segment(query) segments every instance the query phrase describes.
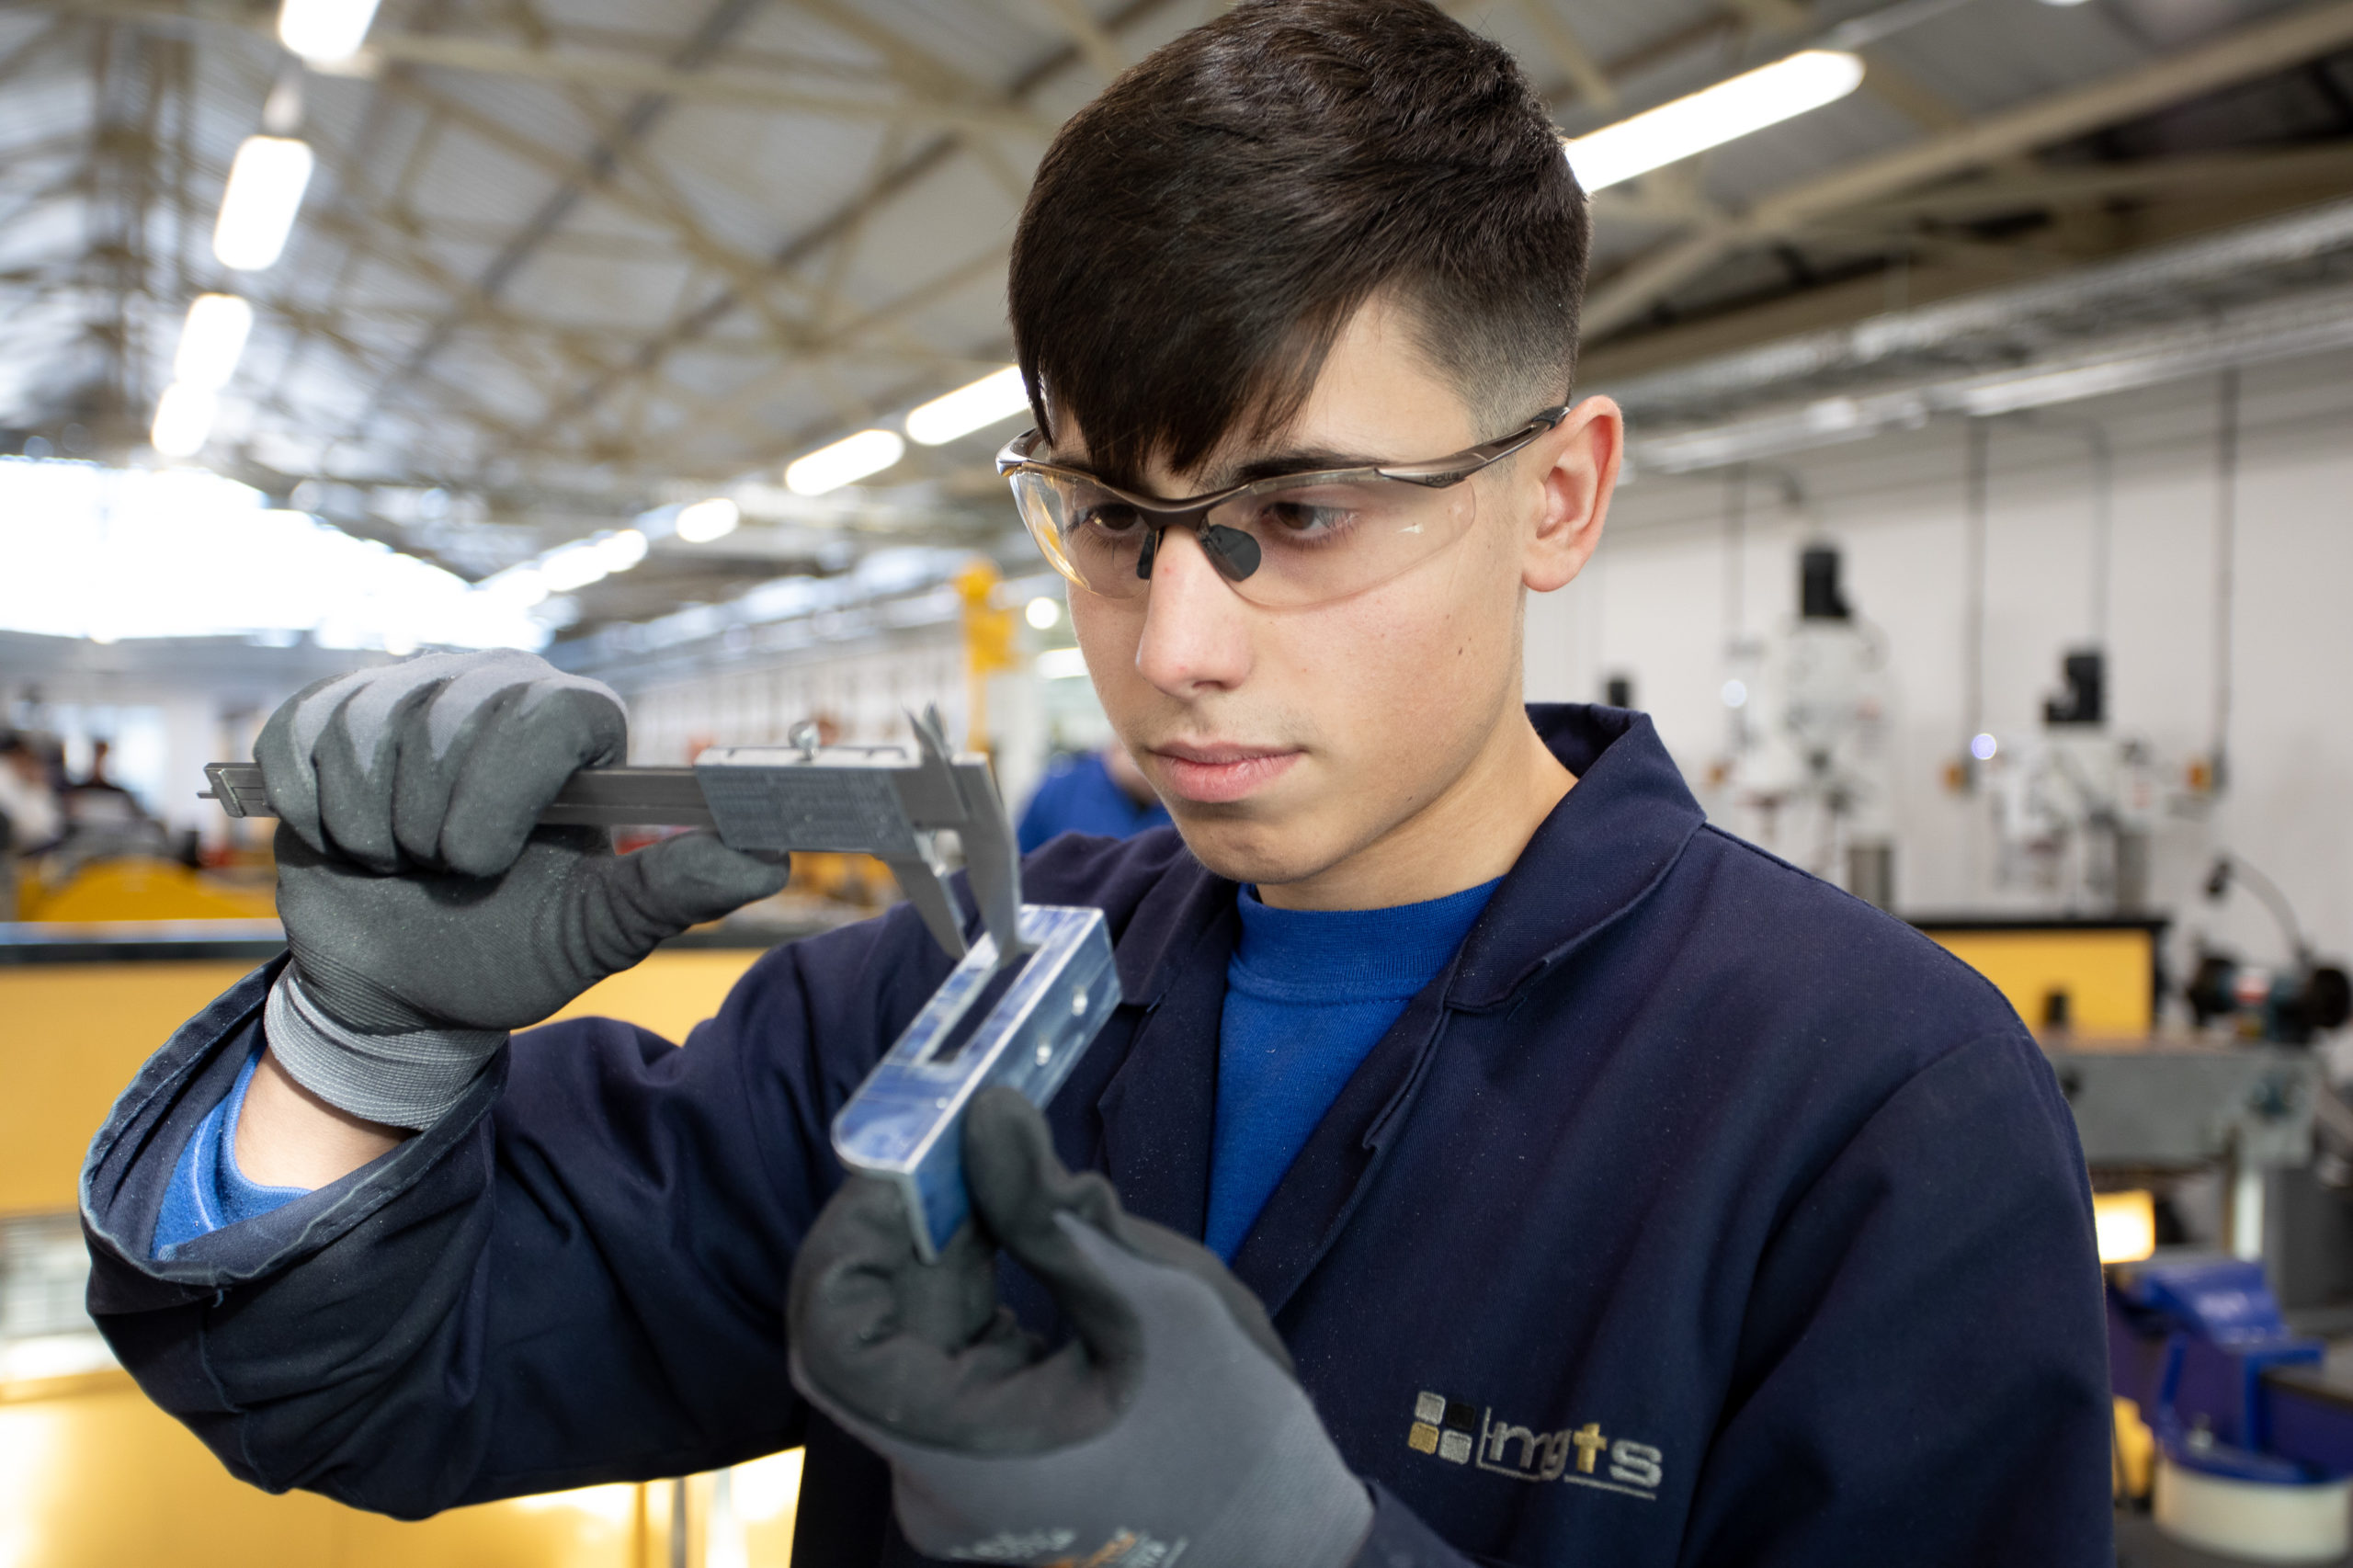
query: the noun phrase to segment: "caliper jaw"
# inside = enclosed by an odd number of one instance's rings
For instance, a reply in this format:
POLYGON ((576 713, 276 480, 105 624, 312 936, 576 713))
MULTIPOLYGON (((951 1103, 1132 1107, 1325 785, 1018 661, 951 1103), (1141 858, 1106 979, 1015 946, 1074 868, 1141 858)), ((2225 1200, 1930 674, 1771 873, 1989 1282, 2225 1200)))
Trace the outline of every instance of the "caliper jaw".
POLYGON ((1019 856, 985 757, 949 752, 936 709, 912 720, 917 739, 917 756, 912 767, 902 745, 711 747, 697 757, 694 771, 722 840, 738 850, 865 852, 884 861, 938 942, 951 958, 964 958, 963 916, 949 886, 935 836, 944 830, 958 834, 982 919, 1002 967, 1027 949, 1018 931, 1019 856))

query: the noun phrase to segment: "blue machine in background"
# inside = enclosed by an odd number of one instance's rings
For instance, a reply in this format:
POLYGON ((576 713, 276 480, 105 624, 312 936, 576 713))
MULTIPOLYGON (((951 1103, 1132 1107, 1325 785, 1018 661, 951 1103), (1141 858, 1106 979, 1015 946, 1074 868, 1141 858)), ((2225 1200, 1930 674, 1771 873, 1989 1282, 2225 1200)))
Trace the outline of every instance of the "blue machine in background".
POLYGON ((2109 1272, 2109 1348, 2114 1392, 2135 1404, 2157 1448, 2154 1506, 2158 1524, 2170 1535, 2207 1550, 2267 1562, 2333 1562, 2345 1556, 2353 1499, 2353 1389, 2336 1387, 2323 1376, 2324 1343, 2290 1333, 2259 1262, 2200 1253, 2111 1266, 2109 1272))

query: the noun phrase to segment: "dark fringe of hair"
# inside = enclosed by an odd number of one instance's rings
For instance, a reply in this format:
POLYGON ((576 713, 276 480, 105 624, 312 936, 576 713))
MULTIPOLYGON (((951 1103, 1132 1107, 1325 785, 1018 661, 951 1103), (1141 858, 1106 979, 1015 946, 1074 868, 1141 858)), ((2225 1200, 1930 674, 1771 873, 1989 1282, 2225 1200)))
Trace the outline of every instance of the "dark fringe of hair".
POLYGON ((1392 294, 1412 310, 1418 345, 1495 436, 1569 393, 1589 240, 1587 211, 1548 112, 1508 52, 1422 0, 1247 0, 1220 18, 1178 37, 1129 71, 1063 127, 1042 162, 1015 236, 1008 289, 1011 323, 1037 420, 1050 443, 1063 414, 1083 427, 1089 464, 1112 482, 1133 483, 1155 456, 1179 473, 1194 469, 1233 431, 1265 439, 1297 415, 1339 330, 1374 294, 1392 294))

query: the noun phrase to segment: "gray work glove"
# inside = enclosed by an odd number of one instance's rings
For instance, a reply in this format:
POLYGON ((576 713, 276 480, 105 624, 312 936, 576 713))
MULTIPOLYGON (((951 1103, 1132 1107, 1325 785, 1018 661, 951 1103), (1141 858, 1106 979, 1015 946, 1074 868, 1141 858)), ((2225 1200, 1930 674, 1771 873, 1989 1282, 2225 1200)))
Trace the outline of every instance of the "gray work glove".
POLYGON ((1015 1091, 996 1085, 976 1096, 964 1120, 964 1165, 975 1215, 931 1266, 918 1261, 896 1188, 872 1178, 853 1177, 823 1211, 796 1260, 788 1305, 792 1381, 813 1403, 892 1464, 896 1517, 909 1541, 932 1557, 1143 1568, 1176 1561, 1218 1568, 1342 1568, 1355 1557, 1372 1523, 1372 1500, 1329 1440, 1259 1302, 1206 1250, 1164 1228, 1128 1217, 1104 1177, 1073 1175, 1056 1159, 1043 1118, 1015 1091), (1044 1283, 1074 1326, 1075 1339, 1051 1354, 996 1302, 995 1254, 999 1244, 1044 1283))
POLYGON ((787 868, 733 851, 710 835, 676 836, 628 856, 615 856, 604 828, 537 828, 534 819, 574 771, 624 756, 626 715, 610 689, 517 652, 427 655, 324 681, 290 699, 267 723, 254 752, 277 816, 278 901, 292 959, 267 1004, 264 1029, 274 1055, 296 1080, 330 1103, 368 1119, 409 1129, 428 1126, 453 1105, 512 1029, 541 1020, 603 977, 635 964, 663 939, 779 890, 787 868))

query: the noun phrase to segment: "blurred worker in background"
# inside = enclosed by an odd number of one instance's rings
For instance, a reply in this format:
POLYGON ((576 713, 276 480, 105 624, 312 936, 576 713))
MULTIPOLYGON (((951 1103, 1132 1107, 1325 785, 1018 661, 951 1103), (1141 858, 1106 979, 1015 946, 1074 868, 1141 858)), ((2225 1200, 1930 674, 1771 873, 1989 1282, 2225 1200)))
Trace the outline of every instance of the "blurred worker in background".
POLYGON ((1063 835, 1024 862, 1024 896, 1106 913, 1124 1000, 1043 1114, 1002 1087, 977 1096, 960 1129, 975 1221, 925 1263, 895 1187, 838 1168, 828 1123, 950 969, 910 908, 768 954, 682 1051, 614 1020, 576 1018, 514 1036, 682 927, 775 890, 784 871, 696 835, 616 858, 600 834, 534 824, 572 771, 625 755, 626 716, 613 693, 520 653, 425 657, 322 684, 280 709, 256 746, 278 827, 279 905, 290 948, 174 1035, 98 1131, 84 1177, 95 1314, 129 1368, 240 1474, 407 1516, 504 1495, 699 1471, 805 1443, 797 1561, 869 1568, 948 1559, 1144 1568, 2111 1566, 2108 1364, 2087 1179, 2066 1106, 2035 1042, 1992 987, 1908 926, 1710 827, 1647 718, 1616 709, 1523 704, 1525 596, 1565 586, 1597 547, 1623 449, 1619 410, 1571 392, 1589 222, 1555 127, 1509 54, 1422 0, 1245 0, 1122 74, 1047 150, 1015 238, 1009 313, 1039 424, 999 458, 1040 551, 1071 582, 1071 620, 1106 715, 1176 824, 1124 841, 1063 835))
POLYGON ((144 821, 148 813, 132 793, 108 777, 111 742, 102 738, 93 741, 90 768, 85 776, 70 783, 63 792, 62 801, 65 816, 75 830, 121 830, 144 821))
POLYGON ((0 921, 17 918, 19 862, 53 846, 63 830, 63 815, 51 785, 46 760, 31 737, 17 731, 0 731, 0 921))
POLYGON ((1036 789, 1018 825, 1018 846, 1026 855, 1063 833, 1076 833, 1122 839, 1172 822, 1158 795, 1127 750, 1116 740, 1095 751, 1081 755, 1051 769, 1036 789))
POLYGON ((21 732, 0 732, 0 819, 5 819, 6 842, 11 853, 20 856, 39 852, 61 836, 64 817, 49 778, 47 762, 33 739, 21 732))

